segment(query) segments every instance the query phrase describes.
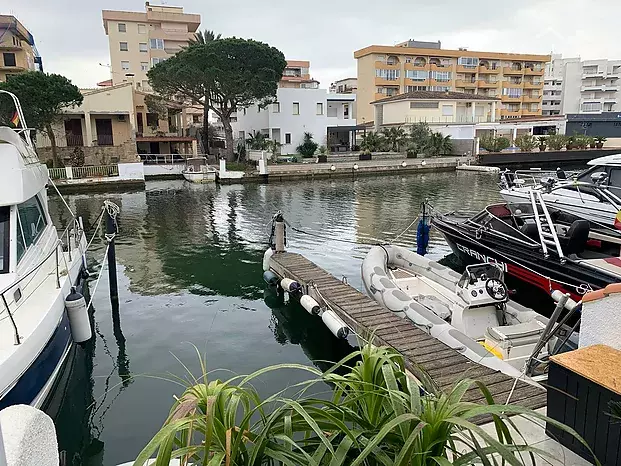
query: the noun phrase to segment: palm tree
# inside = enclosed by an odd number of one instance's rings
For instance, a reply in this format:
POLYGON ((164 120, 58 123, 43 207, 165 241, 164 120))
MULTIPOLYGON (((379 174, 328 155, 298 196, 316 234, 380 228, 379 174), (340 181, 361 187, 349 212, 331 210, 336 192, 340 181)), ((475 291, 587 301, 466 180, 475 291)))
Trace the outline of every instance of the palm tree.
POLYGON ((433 132, 430 137, 426 150, 429 156, 435 156, 449 154, 452 150, 452 143, 450 135, 445 136, 439 132, 433 132))
POLYGON ((246 145, 252 150, 267 150, 269 143, 269 135, 261 133, 255 130, 253 133, 246 138, 246 145))
POLYGON ((204 44, 208 42, 221 39, 221 34, 215 34, 214 31, 205 29, 204 31, 199 31, 195 33, 193 38, 189 39, 191 44, 204 44))
POLYGON ((368 133, 366 133, 362 140, 361 147, 362 150, 367 150, 373 152, 382 150, 385 140, 385 138, 380 134, 371 131, 368 133))
POLYGON ((392 151, 399 152, 401 145, 405 142, 407 138, 405 130, 400 126, 395 127, 385 128, 382 132, 387 141, 390 146, 392 151))

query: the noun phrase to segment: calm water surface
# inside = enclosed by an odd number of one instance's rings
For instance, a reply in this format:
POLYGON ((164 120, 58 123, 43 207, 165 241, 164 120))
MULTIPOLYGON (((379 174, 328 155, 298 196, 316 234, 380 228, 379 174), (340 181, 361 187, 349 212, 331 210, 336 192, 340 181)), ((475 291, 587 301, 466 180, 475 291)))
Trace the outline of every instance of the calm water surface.
MULTIPOLYGON (((385 177, 263 185, 201 186, 179 181, 149 182, 145 191, 119 194, 67 196, 68 203, 92 231, 104 198, 120 205, 120 233, 117 239, 120 309, 118 315, 111 312, 106 271, 93 297, 96 338, 86 348, 76 348, 72 363, 49 410, 57 422, 60 446, 67 451, 67 465, 113 465, 132 460, 160 427, 173 402, 173 396, 184 391, 174 377, 190 378, 184 366, 197 377, 201 372, 196 350, 206 357, 209 370, 221 369, 211 376, 226 379, 277 363, 323 364, 317 361, 337 361, 351 349, 348 343, 336 340, 322 325, 299 308, 278 303, 265 289, 262 279, 262 257, 267 245, 269 219, 279 209, 292 225, 313 235, 288 231, 289 250, 301 253, 338 277, 346 276, 351 284, 361 290, 360 266, 369 244, 393 239, 419 214, 420 203, 427 198, 439 211, 462 210, 476 211, 499 199, 496 178, 485 174, 453 173, 431 173, 404 177, 385 177)), ((308 377, 304 372, 287 370, 262 377, 255 387, 266 396, 308 377)), ((438 260, 451 252, 441 235, 431 232, 430 256, 438 260)), ((96 242, 89 258, 91 272, 97 272, 105 247, 102 240, 96 242)), ((59 227, 68 220, 59 199, 51 199, 51 211, 59 227)), ((415 242, 414 228, 399 238, 396 243, 411 247, 415 242)))

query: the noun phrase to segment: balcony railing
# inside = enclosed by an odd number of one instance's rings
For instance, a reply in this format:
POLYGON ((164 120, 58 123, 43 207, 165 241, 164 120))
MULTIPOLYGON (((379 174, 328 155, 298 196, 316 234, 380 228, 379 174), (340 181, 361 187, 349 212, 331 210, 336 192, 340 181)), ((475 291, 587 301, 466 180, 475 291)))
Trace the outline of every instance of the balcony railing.
POLYGON ((482 123, 491 122, 492 120, 491 114, 483 116, 475 116, 474 118, 470 115, 444 116, 429 117, 417 116, 405 116, 405 124, 422 123, 441 123, 448 124, 452 123, 456 124, 469 123, 482 123))
POLYGON ((503 70, 503 74, 510 74, 508 75, 515 74, 519 74, 519 75, 523 74, 523 70, 521 68, 509 67, 504 67, 503 70))
POLYGON ((67 134, 65 135, 66 139, 67 147, 84 146, 83 137, 83 135, 79 134, 67 134))
POLYGON ((98 134, 97 137, 97 142, 98 146, 110 146, 114 145, 113 142, 113 137, 112 135, 102 134, 98 134))
POLYGON ((105 166, 89 166, 75 167, 53 168, 48 169, 49 176, 53 180, 82 179, 109 177, 118 176, 118 165, 107 165, 105 166))

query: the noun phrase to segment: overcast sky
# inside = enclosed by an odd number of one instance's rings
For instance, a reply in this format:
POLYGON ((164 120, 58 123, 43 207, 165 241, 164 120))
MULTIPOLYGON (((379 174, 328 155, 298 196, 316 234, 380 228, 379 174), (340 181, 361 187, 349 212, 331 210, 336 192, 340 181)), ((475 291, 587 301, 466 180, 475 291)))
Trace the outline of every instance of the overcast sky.
MULTIPOLYGON (((621 59, 620 34, 621 0, 519 0, 512 2, 493 0, 384 0, 380 1, 274 0, 245 0, 225 1, 203 0, 170 0, 163 2, 170 5, 183 5, 186 12, 200 14, 202 19, 201 29, 212 29, 225 35, 256 39, 277 47, 290 59, 307 59, 311 61, 311 73, 326 89, 333 80, 357 75, 353 51, 372 44, 389 45, 411 38, 422 40, 441 40, 443 48, 467 47, 471 50, 532 53, 562 53, 565 57, 580 56, 584 59, 606 58, 621 59)), ((109 64, 108 44, 101 20, 101 8, 138 11, 144 11, 144 1, 136 0, 0 0, 0 13, 15 15, 33 34, 46 71, 64 74, 80 87, 93 87, 96 82, 109 78, 109 70, 98 63, 109 64)))

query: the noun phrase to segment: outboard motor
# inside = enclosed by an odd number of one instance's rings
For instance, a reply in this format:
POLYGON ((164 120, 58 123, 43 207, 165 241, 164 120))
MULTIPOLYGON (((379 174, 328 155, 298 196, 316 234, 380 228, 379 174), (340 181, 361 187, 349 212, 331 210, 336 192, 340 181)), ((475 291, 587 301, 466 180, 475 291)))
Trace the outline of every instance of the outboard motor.
POLYGON ((501 182, 504 186, 506 188, 511 188, 515 186, 515 174, 511 172, 507 169, 504 169, 506 170, 502 172, 501 177, 501 182))
POLYGON ((557 179, 560 180, 567 180, 566 172, 559 167, 557 167, 556 171, 557 179))

